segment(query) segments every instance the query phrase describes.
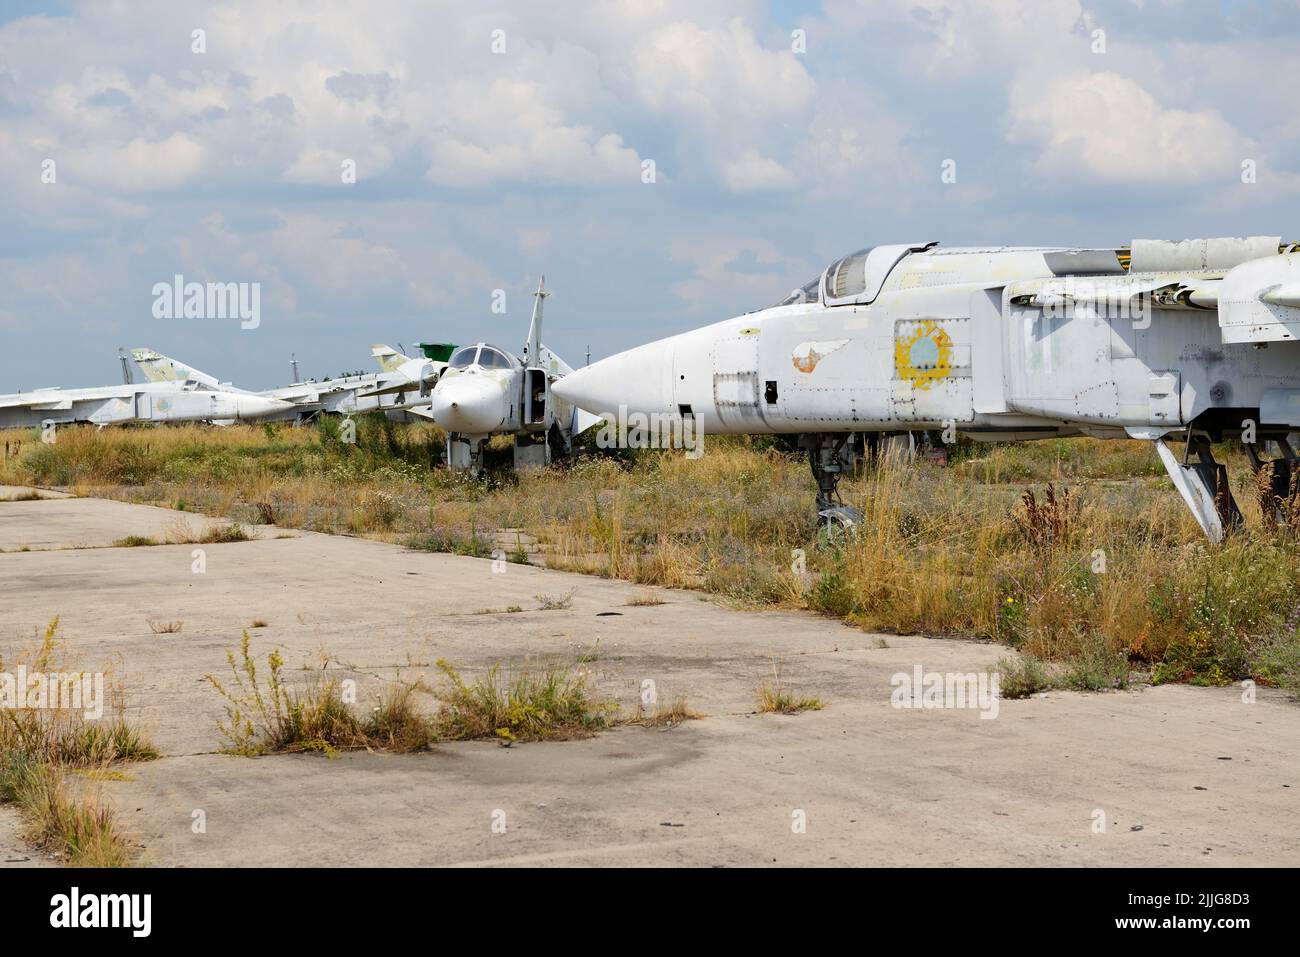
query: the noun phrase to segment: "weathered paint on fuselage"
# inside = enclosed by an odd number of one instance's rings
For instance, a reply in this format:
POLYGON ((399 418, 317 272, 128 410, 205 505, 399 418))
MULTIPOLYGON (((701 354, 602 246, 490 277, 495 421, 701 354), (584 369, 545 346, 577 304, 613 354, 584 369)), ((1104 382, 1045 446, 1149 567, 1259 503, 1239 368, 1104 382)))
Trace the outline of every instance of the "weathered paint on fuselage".
POLYGON ((1266 389, 1300 389, 1300 344, 1279 341, 1264 349, 1224 345, 1215 309, 1152 308, 1148 320, 1078 311, 1066 316, 1012 302, 1067 278, 1138 287, 1218 282, 1227 270, 1188 270, 1067 277, 1058 261, 1080 250, 1011 249, 931 249, 905 256, 890 271, 870 304, 797 303, 764 309, 630 350, 573 373, 556 387, 563 395, 594 414, 615 414, 620 406, 647 413, 692 413, 706 433, 888 431, 939 428, 948 424, 977 437, 1077 434, 1124 435, 1127 430, 1176 430, 1212 406, 1257 409, 1266 389))

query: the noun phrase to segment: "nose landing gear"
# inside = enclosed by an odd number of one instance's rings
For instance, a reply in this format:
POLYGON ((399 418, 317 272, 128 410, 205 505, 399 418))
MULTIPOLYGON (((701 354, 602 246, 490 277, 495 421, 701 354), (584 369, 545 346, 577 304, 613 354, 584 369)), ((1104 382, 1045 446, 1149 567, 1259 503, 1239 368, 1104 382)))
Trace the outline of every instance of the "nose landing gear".
POLYGON ((483 465, 483 454, 484 436, 467 436, 448 433, 446 445, 446 462, 449 470, 466 472, 473 477, 481 473, 483 465))
POLYGON ((837 490, 838 483, 843 473, 853 468, 855 455, 852 433, 809 433, 800 435, 799 444, 808 451, 810 467, 818 488, 816 502, 818 532, 817 543, 819 548, 838 548, 854 535, 863 518, 861 511, 844 504, 837 490))

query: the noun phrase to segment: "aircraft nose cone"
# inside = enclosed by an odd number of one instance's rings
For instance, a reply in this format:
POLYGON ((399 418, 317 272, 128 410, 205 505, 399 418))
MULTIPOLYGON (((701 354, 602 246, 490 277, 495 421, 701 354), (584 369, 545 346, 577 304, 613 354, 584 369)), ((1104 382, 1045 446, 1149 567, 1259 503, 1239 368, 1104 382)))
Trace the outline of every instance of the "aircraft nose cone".
POLYGON ((672 391, 673 347, 667 339, 620 353, 568 374, 554 383, 551 389, 554 395, 592 414, 617 416, 622 407, 628 412, 671 413, 676 411, 672 391))
POLYGON ((242 420, 253 420, 292 409, 292 403, 281 400, 258 396, 237 396, 236 401, 236 416, 242 420))
POLYGON ((499 384, 483 376, 461 375, 440 382, 433 391, 430 412, 435 422, 449 432, 471 435, 482 435, 499 428, 504 424, 504 396, 499 384))

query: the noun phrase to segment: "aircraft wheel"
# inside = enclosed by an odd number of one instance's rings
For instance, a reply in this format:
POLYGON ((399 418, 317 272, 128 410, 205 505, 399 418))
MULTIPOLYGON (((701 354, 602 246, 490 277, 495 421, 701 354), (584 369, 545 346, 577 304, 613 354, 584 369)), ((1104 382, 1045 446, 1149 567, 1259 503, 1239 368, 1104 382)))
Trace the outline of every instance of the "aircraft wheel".
POLYGON ((816 541, 818 550, 836 550, 843 547, 854 538, 863 518, 860 510, 846 506, 839 506, 823 510, 818 513, 818 527, 816 541))

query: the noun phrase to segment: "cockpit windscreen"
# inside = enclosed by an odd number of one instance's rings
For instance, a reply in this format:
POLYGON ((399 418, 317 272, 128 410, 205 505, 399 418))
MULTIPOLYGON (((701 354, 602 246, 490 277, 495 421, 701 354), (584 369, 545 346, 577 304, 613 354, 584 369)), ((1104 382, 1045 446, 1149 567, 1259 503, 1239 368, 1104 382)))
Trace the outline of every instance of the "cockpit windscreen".
POLYGON ((784 306, 805 303, 820 303, 821 287, 821 275, 800 288, 793 290, 786 298, 775 304, 777 306, 784 306))
POLYGON ((512 363, 505 353, 493 346, 484 345, 479 352, 478 363, 482 368, 499 369, 508 369, 512 367, 512 363))
POLYGON ((474 363, 478 349, 477 345, 461 347, 452 355, 448 361, 448 368, 458 370, 467 368, 474 363))

